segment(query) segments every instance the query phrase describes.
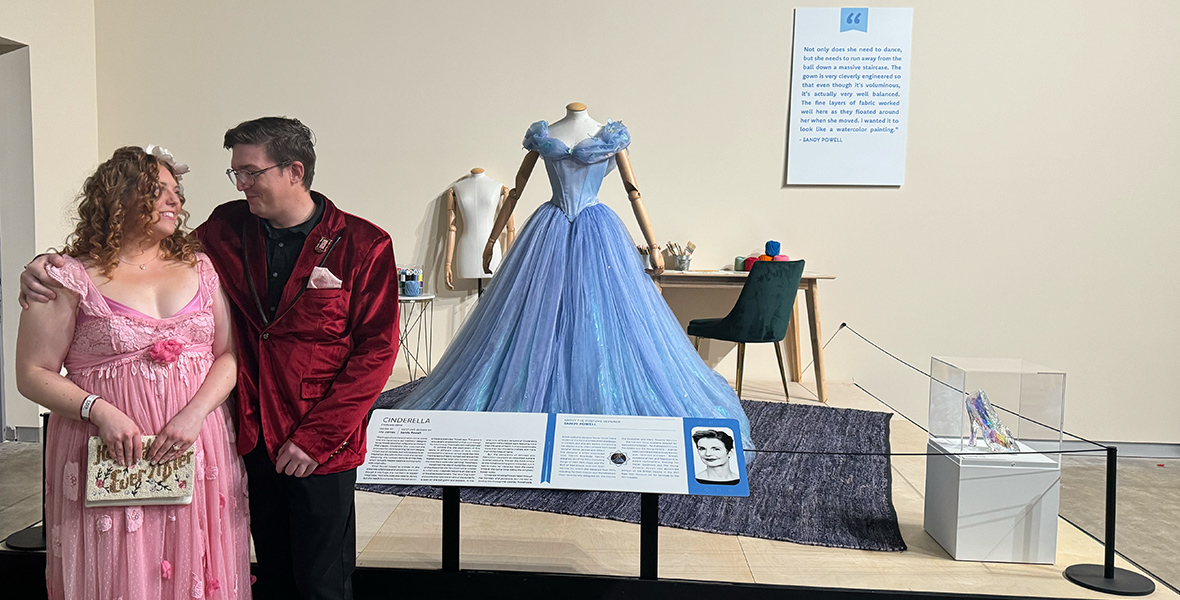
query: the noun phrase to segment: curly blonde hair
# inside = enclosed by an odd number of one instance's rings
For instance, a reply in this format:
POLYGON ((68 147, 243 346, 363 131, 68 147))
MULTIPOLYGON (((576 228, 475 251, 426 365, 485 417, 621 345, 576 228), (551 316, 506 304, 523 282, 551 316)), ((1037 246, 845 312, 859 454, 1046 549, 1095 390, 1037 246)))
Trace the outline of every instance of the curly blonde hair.
MULTIPOLYGON (((119 255, 129 227, 139 227, 144 236, 150 232, 155 203, 160 193, 159 170, 163 166, 176 178, 172 165, 149 154, 139 147, 128 146, 120 148, 87 179, 77 199, 76 225, 61 253, 81 260, 99 269, 103 276, 109 277, 119 262, 119 255)), ((200 246, 194 235, 184 227, 189 214, 183 208, 177 212, 177 230, 161 242, 163 258, 195 265, 200 246)), ((182 207, 186 199, 180 193, 182 207)))

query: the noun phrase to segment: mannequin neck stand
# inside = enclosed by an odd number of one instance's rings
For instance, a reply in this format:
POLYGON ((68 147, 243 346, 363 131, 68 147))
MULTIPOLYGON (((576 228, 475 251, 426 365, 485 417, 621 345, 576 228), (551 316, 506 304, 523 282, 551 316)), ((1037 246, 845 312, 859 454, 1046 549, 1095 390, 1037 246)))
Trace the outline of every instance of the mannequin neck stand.
POLYGON ((572 103, 566 107, 566 115, 561 119, 549 125, 548 132, 550 137, 560 140, 569 147, 597 134, 601 131, 603 124, 596 121, 589 116, 584 104, 572 103))

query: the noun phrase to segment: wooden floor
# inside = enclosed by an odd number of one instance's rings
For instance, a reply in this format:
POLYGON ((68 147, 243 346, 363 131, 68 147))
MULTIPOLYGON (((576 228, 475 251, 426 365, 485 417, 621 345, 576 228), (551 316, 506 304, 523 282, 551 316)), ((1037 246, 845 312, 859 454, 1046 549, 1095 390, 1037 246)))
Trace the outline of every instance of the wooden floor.
MULTIPOLYGON (((844 550, 666 528, 660 528, 660 578, 952 593, 1020 595, 1034 597, 1107 598, 1111 597, 1073 585, 1061 575, 1067 565, 1102 562, 1103 546, 1066 522, 1059 519, 1056 564, 1048 566, 954 561, 922 528, 925 459, 921 457, 893 457, 893 495, 901 529, 909 550, 899 553, 844 550)), ((562 573, 638 576, 639 526, 606 520, 464 504, 461 510, 461 568, 562 573)), ((441 501, 357 492, 359 566, 431 569, 441 567, 441 501)), ((926 433, 898 416, 891 424, 891 443, 893 452, 925 452, 926 433)), ((888 412, 887 408, 853 386, 828 383, 829 405, 888 412)), ((748 399, 780 401, 784 398, 778 383, 747 382, 743 394, 748 399)), ((1166 587, 1159 585, 1151 598, 1180 598, 1166 587)), ((792 399, 815 397, 803 388, 792 384, 792 399)), ((1117 566, 1136 570, 1120 559, 1117 566)))

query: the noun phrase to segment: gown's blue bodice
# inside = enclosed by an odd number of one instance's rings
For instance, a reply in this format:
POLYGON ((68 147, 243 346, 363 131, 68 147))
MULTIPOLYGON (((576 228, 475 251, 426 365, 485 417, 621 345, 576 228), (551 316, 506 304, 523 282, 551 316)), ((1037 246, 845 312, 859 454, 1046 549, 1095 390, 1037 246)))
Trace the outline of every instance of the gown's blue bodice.
POLYGON ((604 179, 615 167, 614 155, 623 150, 630 144, 630 136, 621 122, 609 121, 597 134, 577 143, 571 148, 562 141, 548 136, 548 122, 540 121, 529 127, 523 143, 525 149, 538 152, 544 161, 553 193, 550 202, 559 207, 571 222, 585 208, 598 202, 598 192, 604 179))

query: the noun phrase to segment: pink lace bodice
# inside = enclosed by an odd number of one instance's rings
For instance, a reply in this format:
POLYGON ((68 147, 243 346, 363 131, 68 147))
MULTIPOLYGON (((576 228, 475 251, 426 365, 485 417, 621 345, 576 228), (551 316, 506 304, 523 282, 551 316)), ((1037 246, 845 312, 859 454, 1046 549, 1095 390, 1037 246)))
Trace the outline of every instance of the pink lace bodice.
MULTIPOLYGON (((212 346, 214 327, 212 305, 219 281, 211 262, 204 254, 198 254, 198 291, 192 301, 175 315, 160 320, 105 298, 100 292, 80 261, 69 257, 63 267, 46 267, 49 275, 80 297, 73 342, 64 363, 71 377, 97 372, 115 377, 117 367, 130 367, 132 373, 154 379, 166 373, 171 367, 184 367, 190 361, 212 361, 212 346)), ((190 369, 179 368, 183 379, 190 369)))

